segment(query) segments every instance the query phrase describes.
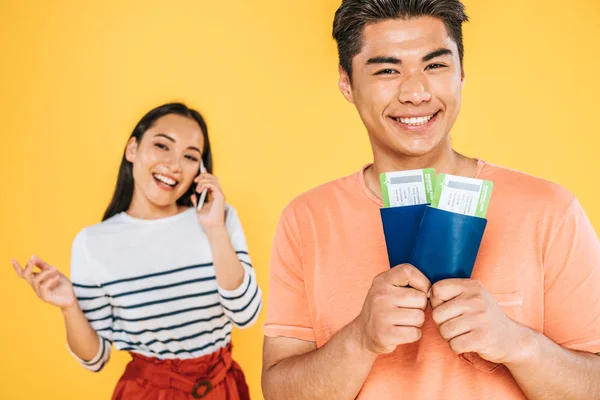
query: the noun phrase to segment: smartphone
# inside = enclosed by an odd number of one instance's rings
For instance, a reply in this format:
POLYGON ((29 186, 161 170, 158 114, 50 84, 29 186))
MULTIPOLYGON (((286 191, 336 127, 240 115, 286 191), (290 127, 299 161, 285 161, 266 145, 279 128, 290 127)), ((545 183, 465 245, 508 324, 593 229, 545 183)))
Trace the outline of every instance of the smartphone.
MULTIPOLYGON (((197 209, 200 210, 201 210, 204 204, 207 194, 208 189, 204 189, 200 195, 199 200, 198 198, 197 209)), ((202 173, 206 172, 206 170, 203 162, 201 158, 200 171, 200 173, 202 173)))

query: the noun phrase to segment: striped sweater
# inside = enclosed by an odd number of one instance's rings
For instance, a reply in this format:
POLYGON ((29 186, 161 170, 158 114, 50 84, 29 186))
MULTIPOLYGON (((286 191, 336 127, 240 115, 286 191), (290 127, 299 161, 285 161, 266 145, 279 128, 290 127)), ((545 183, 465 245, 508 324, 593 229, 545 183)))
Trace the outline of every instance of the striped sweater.
POLYGON ((92 360, 84 361, 73 355, 86 369, 100 371, 109 359, 112 343, 115 348, 161 359, 189 359, 209 354, 227 345, 230 340, 232 325, 242 328, 250 326, 256 321, 262 305, 262 298, 248 252, 245 237, 237 214, 231 206, 226 207, 226 225, 231 241, 245 272, 242 284, 235 290, 224 290, 217 285, 209 242, 192 208, 174 216, 155 220, 139 220, 122 212, 99 224, 83 229, 74 240, 72 251, 71 278, 80 307, 101 339, 98 354, 92 360))

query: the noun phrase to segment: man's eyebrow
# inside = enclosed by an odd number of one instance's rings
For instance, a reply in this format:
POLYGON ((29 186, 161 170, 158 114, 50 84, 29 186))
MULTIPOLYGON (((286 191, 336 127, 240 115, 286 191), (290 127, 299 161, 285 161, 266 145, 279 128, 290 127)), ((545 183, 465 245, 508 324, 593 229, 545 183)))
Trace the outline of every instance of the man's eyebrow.
POLYGON ((402 63, 403 62, 399 59, 395 57, 387 56, 376 56, 378 57, 373 57, 368 59, 366 63, 367 64, 369 65, 374 64, 394 64, 398 65, 402 63))
POLYGON ((446 55, 451 55, 453 54, 451 50, 446 48, 440 48, 422 57, 422 61, 425 62, 429 61, 435 58, 446 55))
MULTIPOLYGON (((398 65, 402 64, 402 60, 396 57, 390 56, 378 56, 367 59, 366 65, 379 64, 391 64, 398 65)), ((453 53, 450 49, 444 48, 440 48, 422 57, 422 62, 426 62, 438 57, 446 55, 452 55, 453 53)))

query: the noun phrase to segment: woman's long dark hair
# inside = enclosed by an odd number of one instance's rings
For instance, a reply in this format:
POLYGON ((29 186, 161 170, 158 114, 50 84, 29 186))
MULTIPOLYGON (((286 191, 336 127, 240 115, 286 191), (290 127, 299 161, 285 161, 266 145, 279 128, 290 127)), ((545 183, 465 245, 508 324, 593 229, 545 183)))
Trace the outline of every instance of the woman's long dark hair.
MULTIPOLYGON (((204 138, 204 144, 202 154, 202 160, 207 171, 212 174, 213 168, 213 163, 207 127, 205 122, 200 113, 192 109, 181 103, 168 103, 160 106, 150 111, 138 122, 131 135, 129 141, 133 136, 139 144, 146 131, 154 125, 159 118, 171 114, 175 114, 190 118, 196 121, 200 127, 204 138)), ((104 214, 102 222, 121 212, 126 211, 129 207, 132 200, 134 188, 133 169, 132 163, 127 160, 124 153, 118 175, 115 191, 111 201, 104 214)), ((177 200, 177 204, 190 207, 192 206, 191 196, 194 192, 194 184, 192 184, 185 194, 177 200)))

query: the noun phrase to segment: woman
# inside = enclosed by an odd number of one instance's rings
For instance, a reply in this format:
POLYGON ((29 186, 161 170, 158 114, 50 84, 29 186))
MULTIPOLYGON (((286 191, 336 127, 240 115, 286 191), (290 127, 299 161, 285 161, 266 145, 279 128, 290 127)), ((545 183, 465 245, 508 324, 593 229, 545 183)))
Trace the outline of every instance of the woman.
POLYGON ((84 367, 92 371, 100 371, 109 359, 112 343, 117 349, 129 351, 133 358, 115 389, 112 399, 247 399, 249 395, 242 371, 232 359, 230 339, 232 324, 242 328, 250 326, 257 319, 262 303, 241 225, 234 209, 227 205, 218 180, 212 174, 212 160, 206 124, 200 114, 182 104, 174 103, 161 106, 147 113, 136 126, 127 144, 119 172, 115 193, 101 223, 83 229, 74 240, 71 264, 71 280, 36 256, 32 257, 24 268, 13 260, 16 273, 29 283, 42 300, 61 308, 65 323, 69 350, 84 367), (208 193, 206 204, 196 207, 203 191, 208 193))

